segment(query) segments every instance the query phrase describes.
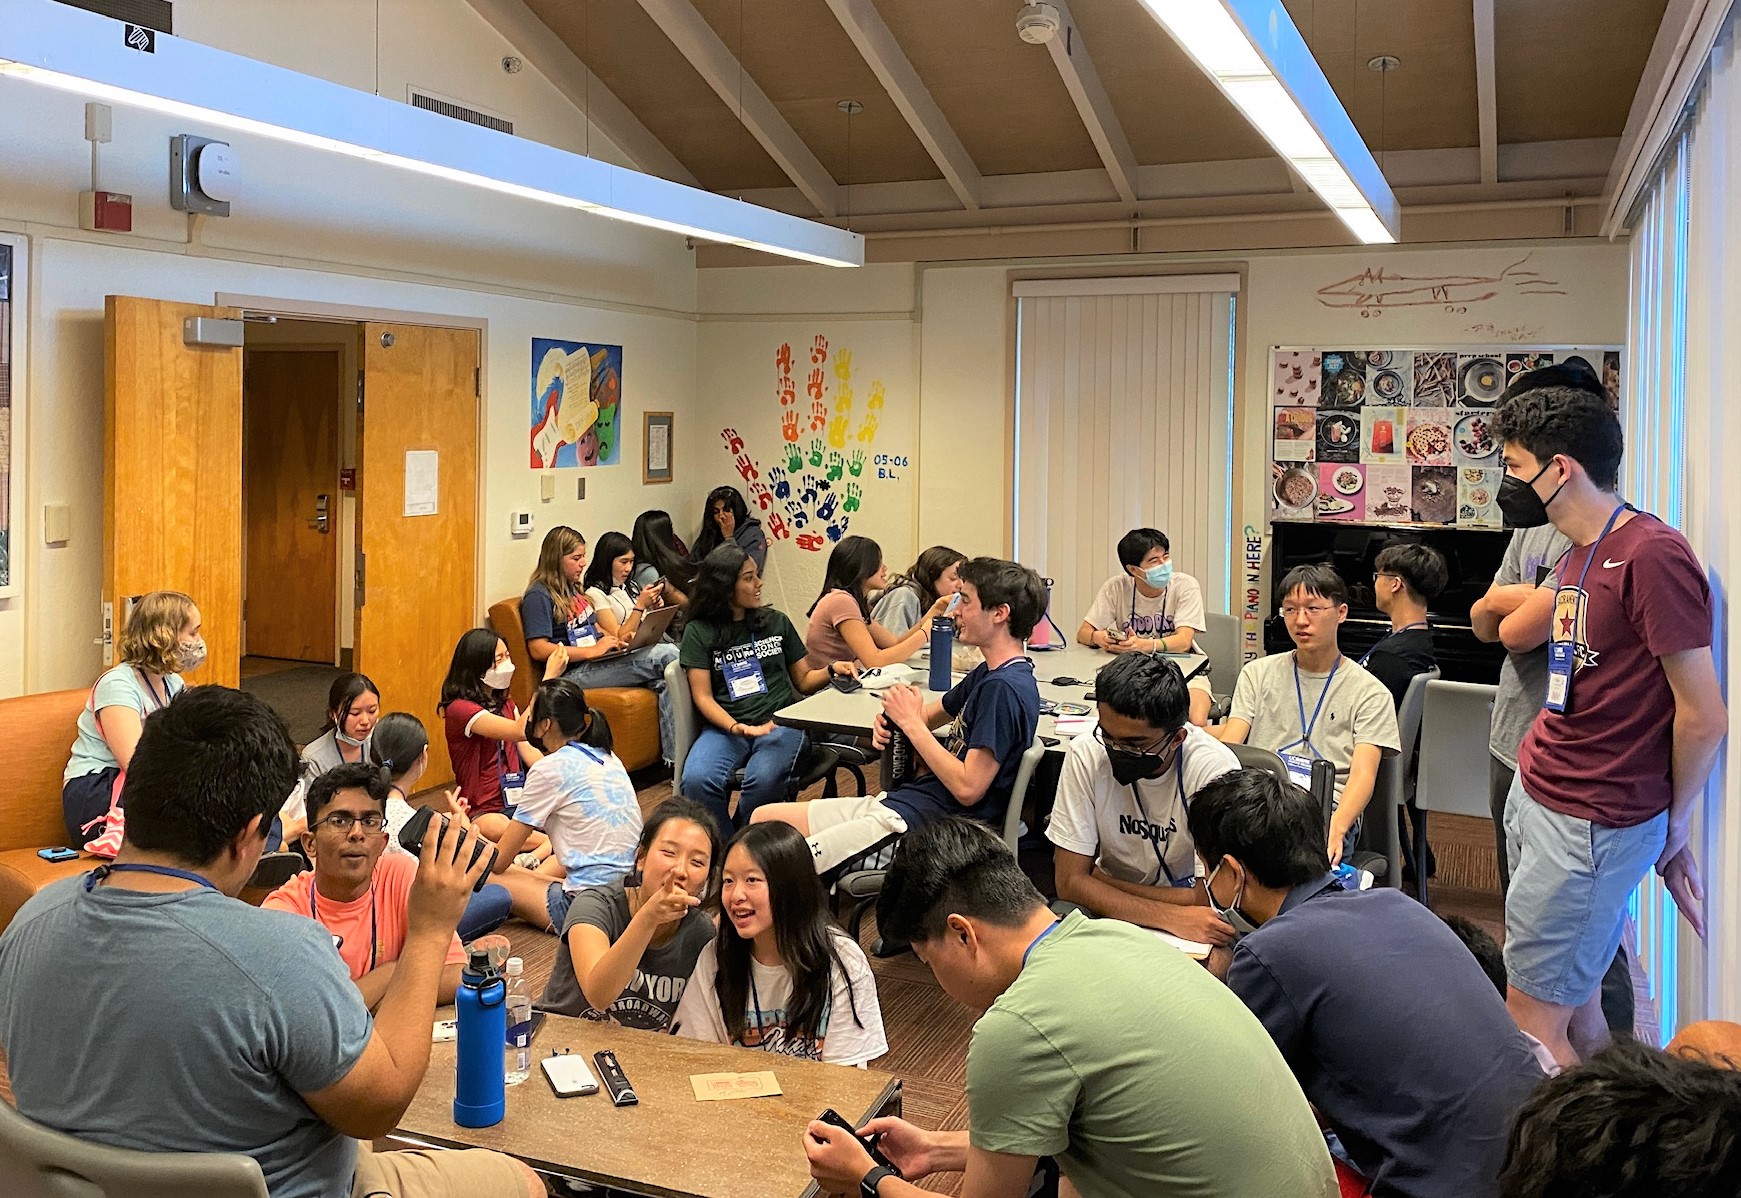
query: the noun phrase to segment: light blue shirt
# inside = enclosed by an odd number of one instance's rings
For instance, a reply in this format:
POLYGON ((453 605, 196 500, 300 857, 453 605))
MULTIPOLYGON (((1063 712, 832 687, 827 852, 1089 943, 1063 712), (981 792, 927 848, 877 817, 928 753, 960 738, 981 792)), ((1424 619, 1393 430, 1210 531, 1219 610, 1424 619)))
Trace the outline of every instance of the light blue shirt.
POLYGON ((514 820, 543 831, 551 840, 554 858, 566 869, 565 889, 571 892, 614 881, 631 871, 643 820, 635 790, 624 766, 615 755, 570 742, 532 765, 515 811, 514 820))
POLYGON ((95 715, 105 707, 126 707, 137 712, 142 722, 149 715, 164 706, 186 687, 179 674, 166 675, 159 684, 150 682, 144 672, 130 664, 123 663, 108 670, 99 678, 88 701, 78 716, 77 733, 63 781, 120 767, 104 738, 95 715))

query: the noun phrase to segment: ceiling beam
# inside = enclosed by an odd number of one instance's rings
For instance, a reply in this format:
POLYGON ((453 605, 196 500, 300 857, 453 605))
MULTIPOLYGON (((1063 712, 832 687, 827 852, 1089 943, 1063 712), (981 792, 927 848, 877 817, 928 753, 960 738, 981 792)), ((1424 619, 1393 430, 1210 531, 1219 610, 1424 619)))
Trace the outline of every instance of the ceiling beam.
POLYGON ((690 186, 700 186, 696 178, 522 0, 467 0, 471 7, 574 106, 600 133, 621 149, 638 170, 690 186))
POLYGON ((1052 0, 1062 19, 1063 28, 1046 44, 1049 52, 1110 177, 1119 198, 1127 203, 1136 201, 1137 162, 1099 77, 1066 0, 1052 0))
POLYGON ((1473 0, 1481 182, 1490 185, 1498 183, 1498 155, 1495 70, 1495 0, 1473 0))
POLYGON ((966 209, 975 210, 981 207, 982 177, 971 157, 920 78, 871 0, 827 0, 829 7, 966 209))
POLYGON ((738 115, 744 126, 822 216, 833 217, 841 212, 840 187, 759 86, 744 73, 741 64, 689 0, 638 0, 640 5, 728 107, 738 115))

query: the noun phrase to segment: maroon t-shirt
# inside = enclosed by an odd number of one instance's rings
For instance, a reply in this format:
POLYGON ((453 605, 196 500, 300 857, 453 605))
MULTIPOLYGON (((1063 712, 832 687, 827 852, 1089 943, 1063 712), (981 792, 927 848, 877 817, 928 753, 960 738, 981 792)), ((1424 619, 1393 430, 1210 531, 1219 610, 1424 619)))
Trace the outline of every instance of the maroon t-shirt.
MULTIPOLYGON (((446 741, 457 784, 472 814, 488 814, 503 811, 501 763, 505 755, 510 772, 521 770, 520 759, 515 746, 480 735, 466 733, 466 726, 480 713, 488 712, 486 708, 468 700, 458 699, 447 706, 444 715, 446 741)), ((506 699, 500 715, 510 721, 518 718, 517 708, 511 699, 506 699)))
POLYGON ((1551 639, 1574 643, 1574 667, 1568 712, 1541 711, 1519 749, 1519 771, 1528 794, 1550 809, 1609 827, 1637 826, 1669 808, 1672 796, 1670 769, 1675 701, 1658 658, 1712 644, 1711 592, 1702 567, 1682 534, 1645 512, 1610 532, 1598 545, 1573 547, 1559 563, 1551 639), (1581 593, 1577 587, 1586 562, 1591 562, 1581 593))

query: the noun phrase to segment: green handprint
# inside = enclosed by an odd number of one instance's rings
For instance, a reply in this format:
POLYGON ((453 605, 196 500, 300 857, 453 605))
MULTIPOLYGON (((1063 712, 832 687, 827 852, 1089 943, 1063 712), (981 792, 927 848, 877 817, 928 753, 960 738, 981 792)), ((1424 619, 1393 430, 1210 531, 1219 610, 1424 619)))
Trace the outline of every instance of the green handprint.
POLYGON ((789 444, 787 448, 787 467, 790 474, 796 475, 802 471, 804 463, 803 450, 796 444, 789 444))
POLYGON ((827 478, 831 481, 838 481, 843 477, 845 460, 840 453, 831 451, 827 457, 827 478))
POLYGON ((857 483, 849 482, 846 487, 843 510, 848 513, 859 511, 861 503, 862 492, 857 483))
POLYGON ((855 478, 861 476, 865 466, 866 459, 863 450, 854 449, 847 466, 848 472, 855 478))
POLYGON ((819 438, 814 438, 811 443, 809 454, 810 466, 819 467, 823 465, 825 452, 823 441, 819 438))

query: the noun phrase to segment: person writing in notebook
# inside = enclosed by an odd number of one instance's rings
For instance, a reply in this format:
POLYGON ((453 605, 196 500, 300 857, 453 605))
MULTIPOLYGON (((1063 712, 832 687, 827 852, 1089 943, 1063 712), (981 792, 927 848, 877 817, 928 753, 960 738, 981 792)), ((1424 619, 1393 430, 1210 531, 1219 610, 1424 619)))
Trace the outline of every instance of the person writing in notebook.
POLYGON ((1236 684, 1229 718, 1218 730, 1224 743, 1247 743, 1279 753, 1295 783, 1310 790, 1312 760, 1323 759, 1334 765, 1336 777, 1328 850, 1332 866, 1354 847, 1360 817, 1372 797, 1381 758, 1399 750, 1399 734, 1392 696, 1374 676, 1339 651, 1338 631, 1348 612, 1348 589, 1342 578, 1328 565, 1301 565, 1287 572, 1277 590, 1280 614, 1295 645, 1294 652, 1261 657, 1243 667, 1236 684))

